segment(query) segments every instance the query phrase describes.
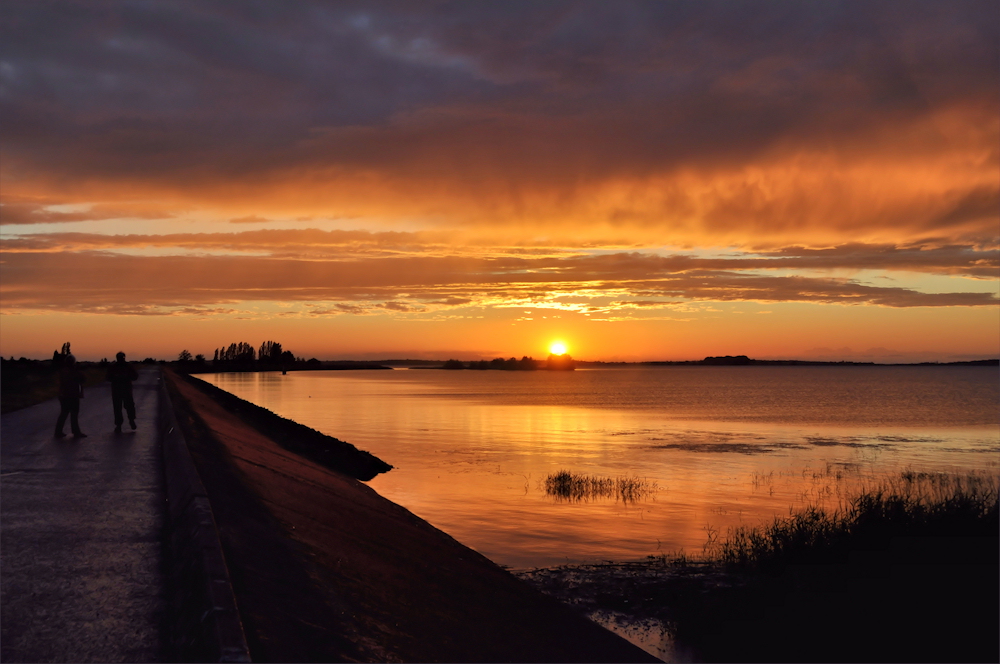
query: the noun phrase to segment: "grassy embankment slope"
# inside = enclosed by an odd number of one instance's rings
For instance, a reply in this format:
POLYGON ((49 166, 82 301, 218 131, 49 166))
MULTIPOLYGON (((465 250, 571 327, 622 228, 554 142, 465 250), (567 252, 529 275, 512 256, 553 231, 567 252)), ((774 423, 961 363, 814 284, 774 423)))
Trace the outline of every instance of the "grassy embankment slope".
MULTIPOLYGON (((651 657, 561 604, 535 591, 493 563, 377 493, 353 477, 287 450, 259 429, 269 429, 280 438, 281 422, 260 423, 268 417, 258 407, 225 395, 197 379, 181 377, 168 371, 166 376, 196 464, 209 493, 253 660, 259 661, 651 661, 651 657), (241 418, 245 415, 258 423, 253 427, 241 418)), ((347 445, 318 433, 307 448, 325 450, 347 445)), ((284 435, 285 444, 303 444, 296 435, 284 435)), ((361 475, 379 466, 376 459, 368 469, 360 468, 361 475)))

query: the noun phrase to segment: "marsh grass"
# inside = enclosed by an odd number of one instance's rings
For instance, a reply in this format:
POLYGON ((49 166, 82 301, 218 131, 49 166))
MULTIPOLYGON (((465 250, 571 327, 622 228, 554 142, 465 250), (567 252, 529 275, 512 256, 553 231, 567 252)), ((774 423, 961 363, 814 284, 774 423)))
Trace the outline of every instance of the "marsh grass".
POLYGON ((842 496, 835 508, 807 506, 766 524, 734 528, 707 548, 709 560, 736 580, 732 587, 715 593, 675 596, 679 609, 674 622, 679 638, 695 645, 706 660, 842 661, 998 661, 1000 629, 998 557, 1000 553, 1000 506, 997 476, 989 473, 952 474, 905 471, 895 476, 869 479, 842 496))
POLYGON ((998 530, 998 480, 996 476, 976 473, 962 475, 905 471, 897 477, 884 478, 862 487, 833 510, 809 506, 765 525, 740 527, 730 530, 726 538, 717 540, 706 549, 714 559, 728 566, 749 568, 778 567, 800 563, 821 563, 843 562, 853 550, 885 549, 898 537, 924 537, 987 536, 996 535, 998 530))
POLYGON ((659 489, 658 485, 643 478, 631 477, 623 477, 613 478, 581 474, 563 470, 546 477, 544 481, 545 494, 567 501, 585 502, 598 499, 612 499, 626 503, 634 503, 655 493, 659 489))
POLYGON ((766 524, 731 529, 727 535, 718 534, 699 560, 684 559, 683 555, 652 557, 646 562, 547 570, 547 574, 533 573, 540 588, 590 610, 612 611, 667 625, 675 641, 699 661, 1000 661, 1000 505, 996 473, 949 474, 906 471, 890 477, 869 477, 841 495, 840 502, 832 508, 807 506, 766 524))

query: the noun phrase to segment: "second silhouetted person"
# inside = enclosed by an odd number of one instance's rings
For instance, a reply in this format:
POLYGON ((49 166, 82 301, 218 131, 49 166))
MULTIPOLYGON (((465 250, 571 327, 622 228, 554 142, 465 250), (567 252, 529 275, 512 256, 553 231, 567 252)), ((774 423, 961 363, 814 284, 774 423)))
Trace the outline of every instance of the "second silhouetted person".
POLYGON ((115 432, 119 434, 124 420, 122 412, 123 405, 128 416, 131 429, 136 429, 135 416, 136 418, 135 406, 133 397, 132 382, 138 378, 138 372, 126 361, 124 352, 117 352, 116 361, 110 365, 107 371, 107 380, 111 382, 111 387, 115 424, 115 432))

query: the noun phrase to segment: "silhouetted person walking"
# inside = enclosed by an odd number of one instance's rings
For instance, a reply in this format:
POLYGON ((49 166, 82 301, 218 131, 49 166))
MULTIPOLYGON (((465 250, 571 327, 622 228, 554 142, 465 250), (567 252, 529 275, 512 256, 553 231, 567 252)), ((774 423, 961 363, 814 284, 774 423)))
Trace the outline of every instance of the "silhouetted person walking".
POLYGON ((87 436, 80 429, 78 420, 79 414, 80 400, 83 396, 83 388, 85 377, 75 364, 75 357, 69 353, 63 360, 63 365, 59 371, 59 400, 61 409, 55 428, 55 437, 64 437, 63 428, 68 415, 70 419, 71 427, 74 438, 83 438, 87 436))
POLYGON ((111 387, 115 424, 115 432, 120 434, 123 422, 122 407, 124 407, 129 419, 129 423, 132 429, 136 429, 135 419, 136 415, 133 395, 132 382, 138 378, 137 371, 126 361, 124 352, 117 352, 116 357, 116 362, 111 364, 107 371, 107 380, 111 382, 111 387))

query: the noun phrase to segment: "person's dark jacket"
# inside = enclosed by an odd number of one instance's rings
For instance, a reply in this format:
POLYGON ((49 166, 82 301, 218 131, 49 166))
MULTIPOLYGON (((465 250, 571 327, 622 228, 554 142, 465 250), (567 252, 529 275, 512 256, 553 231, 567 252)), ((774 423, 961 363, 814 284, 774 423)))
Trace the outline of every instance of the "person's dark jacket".
POLYGON ((138 376, 137 371, 128 362, 116 362, 110 365, 107 371, 107 380, 111 382, 112 392, 119 394, 131 394, 132 390, 132 381, 137 380, 138 376))
POLYGON ((74 365, 60 367, 59 374, 59 390, 58 394, 59 398, 77 399, 81 398, 83 394, 83 386, 85 382, 85 377, 81 371, 74 365))

